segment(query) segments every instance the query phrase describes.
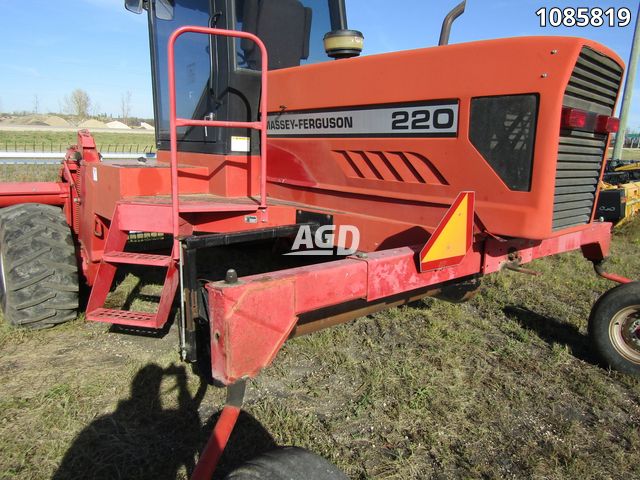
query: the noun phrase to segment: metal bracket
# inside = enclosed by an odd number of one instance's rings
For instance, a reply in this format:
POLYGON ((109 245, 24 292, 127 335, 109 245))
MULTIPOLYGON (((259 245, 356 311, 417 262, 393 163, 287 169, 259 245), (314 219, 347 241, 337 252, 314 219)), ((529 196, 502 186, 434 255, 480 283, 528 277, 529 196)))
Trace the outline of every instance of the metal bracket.
POLYGON ((243 379, 239 380, 232 384, 227 386, 226 406, 231 406, 241 408, 243 404, 246 390, 247 381, 243 379))
POLYGON ((614 274, 606 273, 603 266, 603 261, 602 260, 598 261, 593 261, 594 269, 598 276, 614 282, 622 284, 631 283, 633 280, 614 274))
POLYGON ((511 251, 507 257, 509 261, 504 263, 503 268, 519 273, 527 274, 533 276, 540 276, 542 273, 529 269, 525 268, 521 266, 522 258, 519 252, 515 251, 511 251))

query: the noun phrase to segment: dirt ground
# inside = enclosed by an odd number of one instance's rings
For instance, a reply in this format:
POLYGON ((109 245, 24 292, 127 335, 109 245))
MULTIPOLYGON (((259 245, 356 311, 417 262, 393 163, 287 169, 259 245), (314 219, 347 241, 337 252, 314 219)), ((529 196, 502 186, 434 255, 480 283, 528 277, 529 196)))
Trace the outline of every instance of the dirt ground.
MULTIPOLYGON (((222 473, 242 460, 277 446, 298 445, 325 456, 354 479, 493 478, 640 478, 640 381, 603 369, 591 352, 585 332, 590 306, 612 284, 596 278, 589 263, 574 253, 534 262, 530 267, 543 273, 537 278, 510 272, 487 278, 482 292, 473 301, 458 306, 429 299, 413 306, 385 311, 330 330, 289 341, 272 366, 249 385, 245 412, 223 460, 222 473)), ((33 332, 17 331, 0 322, 0 479, 140 478, 157 479, 187 478, 218 414, 224 391, 202 385, 188 366, 178 362, 176 326, 158 337, 86 323, 81 319, 52 330, 33 332)), ((610 270, 636 278, 640 277, 640 221, 635 221, 616 234, 610 270)), ((153 295, 158 289, 151 278, 135 295, 153 295)), ((122 280, 121 286, 140 281, 134 274, 122 280)))

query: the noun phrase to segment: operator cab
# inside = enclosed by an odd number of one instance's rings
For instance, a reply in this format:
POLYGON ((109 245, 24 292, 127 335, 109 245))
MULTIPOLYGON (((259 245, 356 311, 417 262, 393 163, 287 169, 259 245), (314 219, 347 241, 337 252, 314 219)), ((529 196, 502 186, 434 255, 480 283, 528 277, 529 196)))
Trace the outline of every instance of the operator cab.
MULTIPOLYGON (((157 145, 159 150, 169 150, 169 106, 167 48, 169 36, 181 26, 190 25, 249 32, 258 36, 266 45, 269 57, 269 70, 289 68, 359 55, 362 48, 362 33, 347 29, 344 0, 125 0, 125 7, 138 14, 144 9, 148 11, 157 145)), ((181 36, 175 48, 177 115, 182 118, 230 121, 257 121, 260 92, 260 51, 252 41, 187 33, 181 36)), ((228 155, 233 154, 257 154, 259 150, 258 132, 242 129, 187 127, 179 127, 178 132, 178 150, 188 152, 228 155), (248 142, 232 142, 234 138, 251 138, 248 142)))

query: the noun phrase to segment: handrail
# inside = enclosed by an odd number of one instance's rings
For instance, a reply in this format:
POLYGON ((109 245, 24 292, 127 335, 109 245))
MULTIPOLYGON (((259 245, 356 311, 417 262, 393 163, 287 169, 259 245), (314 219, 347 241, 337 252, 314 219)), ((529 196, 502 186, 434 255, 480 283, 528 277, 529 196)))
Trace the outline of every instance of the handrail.
MULTIPOLYGON (((233 128, 249 128, 261 131, 261 139, 260 154, 261 158, 260 171, 260 209, 266 209, 266 172, 267 148, 266 144, 267 136, 267 82, 268 60, 267 51, 263 42, 256 36, 247 32, 195 26, 183 26, 174 31, 171 35, 168 42, 168 64, 169 86, 170 116, 170 157, 171 179, 172 213, 172 227, 175 246, 179 233, 179 201, 177 155, 177 128, 181 126, 191 126, 233 128), (186 33, 194 33, 247 39, 253 41, 259 48, 261 52, 262 66, 260 109, 260 118, 258 122, 219 121, 177 118, 175 74, 175 43, 178 37, 186 33)), ((176 248, 174 254, 178 253, 176 248)))

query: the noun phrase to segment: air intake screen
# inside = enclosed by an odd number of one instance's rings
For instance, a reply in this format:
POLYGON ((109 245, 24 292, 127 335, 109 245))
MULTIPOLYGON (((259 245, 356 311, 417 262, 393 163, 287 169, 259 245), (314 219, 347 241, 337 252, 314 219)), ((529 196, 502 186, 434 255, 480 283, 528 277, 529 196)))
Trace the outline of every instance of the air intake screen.
POLYGON ((538 95, 523 95, 476 98, 472 100, 471 111, 470 139, 476 148, 509 188, 516 191, 530 191, 538 104, 538 95))
MULTIPOLYGON (((582 132, 575 130, 562 130, 560 134, 554 203, 553 230, 559 230, 589 223, 593 209, 599 178, 609 136, 603 134, 582 132)), ((604 115, 612 115, 622 77, 622 68, 609 58, 586 47, 581 52, 564 96, 564 106, 582 109, 604 115)))

